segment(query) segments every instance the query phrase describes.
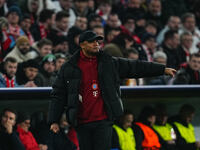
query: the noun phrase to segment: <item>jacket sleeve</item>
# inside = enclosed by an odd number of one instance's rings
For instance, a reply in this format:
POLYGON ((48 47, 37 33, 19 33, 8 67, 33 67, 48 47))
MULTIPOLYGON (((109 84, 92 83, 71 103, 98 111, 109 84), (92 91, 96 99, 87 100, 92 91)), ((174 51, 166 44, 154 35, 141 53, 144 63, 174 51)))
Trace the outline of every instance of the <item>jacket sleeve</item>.
POLYGON ((58 123, 61 116, 64 110, 65 105, 67 96, 66 95, 66 87, 64 77, 64 65, 63 65, 52 87, 51 95, 51 99, 49 108, 48 121, 49 124, 54 123, 58 123))
POLYGON ((119 138, 117 133, 115 129, 113 127, 112 136, 112 146, 110 146, 114 149, 116 149, 121 150, 119 142, 119 138))
POLYGON ((13 133, 9 135, 7 133, 8 139, 10 142, 12 149, 19 150, 25 150, 25 148, 21 141, 20 141, 19 137, 16 132, 13 132, 13 133))
POLYGON ((144 134, 142 130, 141 130, 139 126, 135 125, 133 125, 134 137, 135 135, 136 149, 139 150, 143 150, 142 145, 143 140, 144 138, 144 134))
POLYGON ((117 58, 113 57, 114 62, 119 74, 120 78, 134 78, 149 77, 162 75, 164 74, 165 66, 161 64, 149 62, 137 60, 134 60, 122 58, 117 58))

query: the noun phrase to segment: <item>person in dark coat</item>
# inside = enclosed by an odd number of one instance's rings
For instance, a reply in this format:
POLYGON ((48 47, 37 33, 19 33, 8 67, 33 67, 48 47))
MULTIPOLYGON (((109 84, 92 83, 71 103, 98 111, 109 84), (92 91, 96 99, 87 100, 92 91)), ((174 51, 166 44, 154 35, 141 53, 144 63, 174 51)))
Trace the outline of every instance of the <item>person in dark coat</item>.
POLYGON ((169 68, 165 68, 164 65, 145 62, 137 61, 121 58, 115 58, 104 53, 103 51, 99 50, 99 45, 98 40, 102 40, 104 38, 89 30, 84 32, 80 35, 79 42, 81 49, 74 54, 62 67, 53 85, 52 95, 52 99, 49 110, 49 123, 51 124, 50 128, 53 132, 57 133, 59 129, 58 123, 66 105, 67 111, 66 115, 69 123, 74 127, 75 127, 78 134, 80 147, 81 150, 107 150, 111 148, 112 128, 113 119, 117 118, 123 114, 123 108, 120 96, 120 78, 135 78, 160 75, 165 73, 173 76, 176 70, 169 68))
POLYGON ((7 108, 3 110, 1 114, 0 133, 0 150, 25 150, 25 148, 19 138, 19 136, 15 130, 14 131, 14 127, 16 122, 17 115, 16 111, 9 108, 7 108))

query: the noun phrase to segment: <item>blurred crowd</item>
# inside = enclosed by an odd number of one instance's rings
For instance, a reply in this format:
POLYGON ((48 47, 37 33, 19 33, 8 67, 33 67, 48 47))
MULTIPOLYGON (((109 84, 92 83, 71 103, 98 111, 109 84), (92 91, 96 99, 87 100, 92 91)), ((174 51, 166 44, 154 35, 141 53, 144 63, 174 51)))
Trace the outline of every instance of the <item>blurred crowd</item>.
POLYGON ((121 82, 122 85, 134 86, 139 85, 196 84, 200 84, 200 29, 200 9, 199 11, 200 1, 196 0, 102 0, 20 0, 16 1, 12 0, 0 0, 0 87, 44 87, 51 86, 62 64, 66 61, 79 49, 79 35, 86 30, 91 30, 104 37, 104 40, 99 41, 102 50, 113 56, 145 61, 161 63, 178 70, 175 78, 171 78, 165 75, 153 78, 135 79, 127 79, 121 82))
MULTIPOLYGON (((195 115, 195 108, 190 104, 183 104, 176 113, 169 117, 166 105, 160 104, 152 106, 149 105, 142 108, 136 117, 131 111, 125 110, 124 115, 114 121, 111 145, 111 150, 196 150, 200 148, 200 142, 196 138, 194 127, 192 121, 195 115)), ((51 132, 48 122, 48 115, 44 112, 40 111, 29 114, 27 112, 17 111, 10 108, 6 108, 1 112, 0 121, 0 150, 80 150, 79 145, 78 137, 76 132, 76 128, 72 127, 67 121, 65 112, 61 117, 59 125, 60 129, 57 133, 51 132)))

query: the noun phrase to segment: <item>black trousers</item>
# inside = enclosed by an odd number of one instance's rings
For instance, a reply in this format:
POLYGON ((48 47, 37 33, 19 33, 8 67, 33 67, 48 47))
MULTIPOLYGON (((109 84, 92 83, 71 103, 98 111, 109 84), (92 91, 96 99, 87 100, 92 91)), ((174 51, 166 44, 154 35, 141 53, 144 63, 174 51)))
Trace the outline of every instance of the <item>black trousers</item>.
POLYGON ((100 120, 102 121, 97 121, 85 124, 79 125, 76 130, 77 130, 78 138, 79 140, 80 150, 110 150, 111 148, 112 130, 112 122, 107 120, 100 120))

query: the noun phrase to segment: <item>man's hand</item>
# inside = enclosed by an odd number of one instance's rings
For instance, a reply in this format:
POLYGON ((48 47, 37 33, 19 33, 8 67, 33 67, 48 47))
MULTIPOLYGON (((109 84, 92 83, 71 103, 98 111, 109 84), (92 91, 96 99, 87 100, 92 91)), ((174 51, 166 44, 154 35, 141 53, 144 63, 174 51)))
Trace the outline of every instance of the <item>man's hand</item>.
POLYGON ((12 124, 11 124, 7 122, 4 124, 5 129, 6 127, 6 131, 9 135, 10 134, 13 132, 13 128, 12 124))
POLYGON ((53 123, 50 127, 50 131, 51 130, 55 133, 59 132, 60 128, 59 130, 59 125, 57 123, 53 123))
POLYGON ((170 75, 170 76, 174 77, 176 72, 177 72, 175 69, 171 68, 165 68, 165 73, 166 75, 170 75))

